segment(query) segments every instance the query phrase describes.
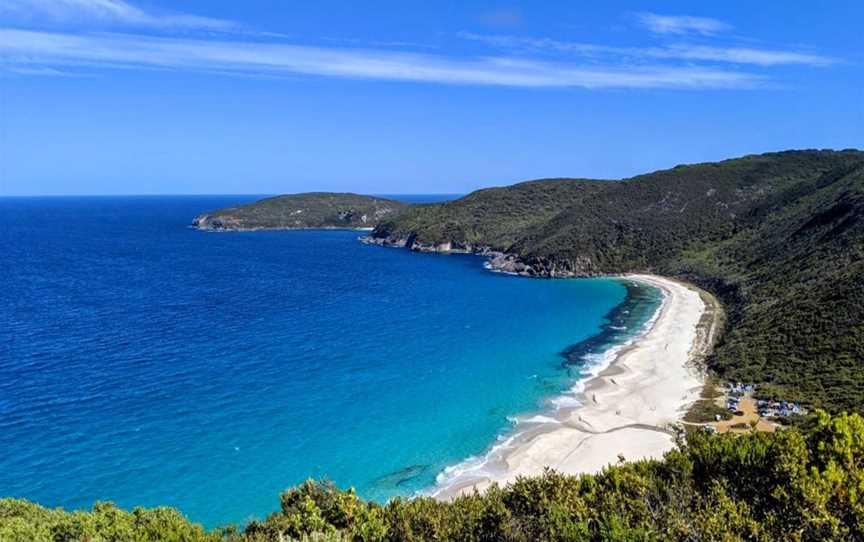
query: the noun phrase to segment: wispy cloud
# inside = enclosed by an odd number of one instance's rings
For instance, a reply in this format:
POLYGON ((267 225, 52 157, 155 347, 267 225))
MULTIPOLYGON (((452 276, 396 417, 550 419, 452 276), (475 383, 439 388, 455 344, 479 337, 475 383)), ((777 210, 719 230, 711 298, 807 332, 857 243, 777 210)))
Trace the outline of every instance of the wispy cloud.
POLYGON ((1 0, 0 5, 0 14, 3 18, 28 21, 50 21, 56 23, 75 23, 89 26, 108 25, 126 27, 143 27, 170 30, 201 30, 226 32, 240 30, 240 24, 227 20, 180 13, 158 13, 146 11, 122 0, 1 0))
POLYGON ((658 34, 671 34, 678 35, 689 34, 712 35, 731 30, 732 26, 722 21, 713 18, 681 15, 662 15, 645 12, 635 14, 637 21, 651 32, 658 34))
POLYGON ((71 77, 75 78, 82 77, 91 77, 95 76, 94 74, 81 72, 65 71, 49 67, 22 67, 14 66, 7 69, 12 73, 22 75, 44 77, 71 77))
POLYGON ((724 47, 681 45, 674 45, 668 47, 650 50, 650 55, 656 58, 671 58, 758 65, 762 66, 791 65, 827 66, 838 62, 838 60, 831 57, 803 52, 739 47, 724 47))
POLYGON ((702 61, 762 66, 794 65, 825 66, 837 63, 837 59, 817 54, 794 51, 727 46, 714 46, 679 44, 657 47, 620 47, 583 43, 567 42, 544 38, 503 35, 492 35, 461 32, 460 37, 500 48, 533 53, 553 52, 592 58, 609 57, 621 60, 660 59, 702 61))
MULTIPOLYGON (((67 76, 88 75, 110 69, 155 69, 195 71, 240 76, 280 77, 299 74, 319 76, 449 84, 524 87, 637 88, 754 88, 770 82, 765 74, 752 73, 752 66, 802 65, 821 66, 837 62, 832 58, 805 52, 742 47, 677 44, 642 47, 624 47, 559 41, 543 38, 462 33, 460 37, 503 49, 490 56, 473 56, 393 51, 410 44, 355 42, 343 38, 344 47, 295 45, 264 38, 286 36, 253 31, 233 21, 188 14, 145 10, 125 0, 0 0, 0 26, 21 26, 31 29, 0 28, 0 54, 4 61, 0 68, 20 75, 67 76), (75 28, 74 32, 53 32, 57 26, 75 28)), ((709 18, 638 13, 638 21, 654 33, 711 35, 732 28, 724 22, 709 18)), ((486 24, 511 25, 521 22, 521 12, 506 9, 484 13, 486 24)))
POLYGON ((10 68, 146 68, 192 70, 244 75, 276 75, 303 74, 320 76, 450 84, 525 87, 638 88, 738 88, 758 86, 764 80, 759 76, 738 71, 700 67, 581 65, 500 57, 461 59, 446 56, 363 49, 347 49, 301 46, 272 43, 166 38, 120 34, 78 35, 7 29, 0 29, 0 52, 10 68))

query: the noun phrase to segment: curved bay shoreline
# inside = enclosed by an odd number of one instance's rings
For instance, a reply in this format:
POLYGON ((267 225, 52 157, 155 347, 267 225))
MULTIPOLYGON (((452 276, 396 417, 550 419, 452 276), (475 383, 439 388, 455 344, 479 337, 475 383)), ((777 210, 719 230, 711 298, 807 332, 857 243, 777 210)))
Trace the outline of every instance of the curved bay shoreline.
POLYGON ((439 483, 431 492, 434 497, 447 500, 466 492, 481 491, 493 483, 506 484, 521 476, 539 475, 546 468, 569 474, 594 473, 622 458, 629 461, 661 457, 675 446, 674 426, 699 397, 705 382, 700 362, 711 349, 717 334, 719 304, 713 297, 692 286, 667 278, 644 274, 632 274, 620 277, 660 289, 663 293, 663 299, 647 329, 625 344, 610 349, 613 360, 595 376, 583 381, 579 406, 563 407, 541 416, 540 423, 516 433, 490 450, 481 461, 463 463, 450 468, 439 477, 439 483))

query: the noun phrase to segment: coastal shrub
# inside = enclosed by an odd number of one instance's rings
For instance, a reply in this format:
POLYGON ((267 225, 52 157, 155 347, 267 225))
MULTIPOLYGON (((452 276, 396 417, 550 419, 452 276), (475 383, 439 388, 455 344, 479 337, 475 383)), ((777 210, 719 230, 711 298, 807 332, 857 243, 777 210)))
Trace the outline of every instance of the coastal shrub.
POLYGON ((0 504, 0 542, 214 542, 231 540, 233 529, 221 529, 208 533, 199 525, 190 522, 176 510, 166 507, 150 509, 136 508, 131 512, 125 511, 110 503, 96 503, 90 511, 67 512, 60 509, 48 509, 20 499, 1 499, 0 504))
POLYGON ((770 433, 708 435, 702 432, 692 432, 661 460, 616 464, 595 475, 565 476, 548 470, 538 477, 520 478, 506 487, 491 486, 484 494, 473 493, 445 502, 426 497, 393 499, 383 506, 360 499, 353 490, 342 491, 329 482, 308 481, 281 494, 279 509, 262 520, 249 523, 245 529, 229 528, 206 531, 169 508, 122 510, 109 503, 98 503, 89 511, 50 509, 19 499, 0 499, 0 542, 453 542, 563 542, 603 540, 780 541, 864 540, 864 419, 858 414, 829 415, 821 411, 799 426, 770 433))
POLYGON ((263 522, 251 522, 246 529, 246 533, 261 540, 278 540, 284 538, 301 540, 310 536, 347 536, 358 542, 375 542, 384 539, 388 529, 380 506, 374 503, 362 501, 352 489, 341 491, 330 482, 308 480, 302 484, 286 491, 280 497, 280 511, 272 514, 263 522))
POLYGON ((319 532, 308 534, 304 534, 300 539, 291 539, 290 542, 352 542, 352 537, 344 532, 342 531, 334 531, 332 532, 319 532))

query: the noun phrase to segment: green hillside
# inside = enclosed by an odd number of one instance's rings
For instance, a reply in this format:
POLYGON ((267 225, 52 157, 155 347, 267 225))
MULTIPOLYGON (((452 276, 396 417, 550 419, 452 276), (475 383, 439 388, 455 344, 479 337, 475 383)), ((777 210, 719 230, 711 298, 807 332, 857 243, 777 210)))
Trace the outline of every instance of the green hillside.
POLYGON ((648 272, 687 279, 717 294, 729 310, 728 330, 709 362, 723 377, 762 384, 762 393, 780 395, 834 411, 864 408, 864 222, 864 152, 850 151, 790 151, 673 168, 621 181, 543 180, 476 192, 456 202, 417 208, 380 225, 371 236, 380 242, 425 249, 446 244, 475 251, 490 249, 511 255, 493 262, 506 270, 540 276, 577 276, 609 273, 648 272))
POLYGON ((399 215, 398 220, 389 220, 382 223, 374 236, 379 237, 405 238, 414 233, 418 234, 416 241, 431 244, 450 241, 456 242, 457 248, 491 246, 500 248, 512 245, 527 228, 545 223, 570 205, 606 186, 604 181, 587 181, 575 182, 571 179, 548 179, 526 182, 503 188, 490 188, 477 191, 457 200, 432 205, 414 206, 399 215))
POLYGON ((406 208, 407 204, 389 199, 346 193, 313 192, 309 193, 285 195, 268 198, 249 204, 214 211, 202 214, 193 220, 193 226, 205 230, 237 230, 242 231, 268 229, 364 228, 372 228, 383 220, 393 217, 406 208))

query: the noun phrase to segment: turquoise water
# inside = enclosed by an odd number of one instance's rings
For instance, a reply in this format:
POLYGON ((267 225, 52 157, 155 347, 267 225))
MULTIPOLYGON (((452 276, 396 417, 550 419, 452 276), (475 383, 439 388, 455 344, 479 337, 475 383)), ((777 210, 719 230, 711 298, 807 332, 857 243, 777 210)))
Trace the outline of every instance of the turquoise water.
POLYGON ((186 227, 195 214, 240 201, 234 197, 0 199, 0 264, 5 278, 0 297, 0 494, 27 498, 49 506, 90 507, 95 500, 112 500, 124 507, 168 505, 209 526, 261 517, 278 506, 278 492, 309 477, 327 477, 341 486, 354 486, 362 496, 380 500, 429 488, 445 467, 482 453, 512 427, 509 416, 548 408, 547 400, 570 388, 589 362, 649 317, 658 299, 645 289, 630 296, 624 282, 615 279, 543 280, 518 278, 485 271, 481 257, 420 254, 360 244, 357 231, 203 233, 186 227))

